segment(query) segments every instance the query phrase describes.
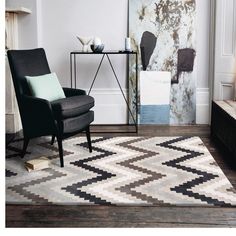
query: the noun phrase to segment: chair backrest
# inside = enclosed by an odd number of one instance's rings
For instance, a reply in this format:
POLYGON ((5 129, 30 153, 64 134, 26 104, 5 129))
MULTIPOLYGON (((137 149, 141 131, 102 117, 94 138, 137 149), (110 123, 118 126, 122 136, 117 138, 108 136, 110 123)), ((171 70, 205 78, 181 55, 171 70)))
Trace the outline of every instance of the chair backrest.
POLYGON ((26 95, 30 95, 30 94, 27 82, 25 78, 25 76, 37 76, 50 73, 50 69, 47 60, 45 52, 43 48, 36 48, 38 49, 22 50, 8 50, 7 53, 10 67, 14 86, 18 103, 20 109, 21 97, 21 95, 26 94, 26 95))

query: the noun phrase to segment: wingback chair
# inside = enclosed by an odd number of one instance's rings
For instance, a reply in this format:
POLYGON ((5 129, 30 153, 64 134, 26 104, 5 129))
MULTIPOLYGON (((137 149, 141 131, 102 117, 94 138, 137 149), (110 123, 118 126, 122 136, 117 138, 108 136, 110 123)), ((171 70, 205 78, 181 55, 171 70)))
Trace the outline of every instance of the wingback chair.
POLYGON ((14 86, 22 123, 23 128, 24 142, 21 156, 24 157, 30 139, 42 136, 52 135, 52 139, 51 143, 54 144, 55 137, 57 138, 59 153, 61 167, 64 167, 63 152, 63 148, 62 143, 63 139, 67 138, 82 131, 86 131, 86 134, 88 143, 89 151, 92 152, 92 149, 90 135, 90 125, 94 119, 94 112, 90 110, 94 105, 94 99, 90 96, 88 96, 84 90, 68 88, 63 88, 66 97, 52 102, 50 102, 44 99, 31 96, 31 93, 26 80, 25 76, 37 76, 51 73, 46 56, 45 52, 43 48, 37 48, 39 49, 21 50, 9 50, 7 53, 14 86))

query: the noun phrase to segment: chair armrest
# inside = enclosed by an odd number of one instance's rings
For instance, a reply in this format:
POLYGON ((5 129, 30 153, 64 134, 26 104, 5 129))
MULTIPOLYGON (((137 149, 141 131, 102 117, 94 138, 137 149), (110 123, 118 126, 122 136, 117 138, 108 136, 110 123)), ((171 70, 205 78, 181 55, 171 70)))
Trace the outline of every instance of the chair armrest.
POLYGON ((50 114, 52 111, 50 102, 44 99, 31 96, 23 95, 22 96, 23 107, 24 111, 25 109, 30 111, 34 111, 38 113, 42 113, 48 112, 50 114))
POLYGON ((66 97, 78 96, 82 95, 86 95, 86 91, 84 90, 79 89, 67 88, 63 88, 63 92, 64 91, 66 97))
POLYGON ((37 134, 46 135, 47 133, 52 134, 50 133, 55 133, 57 132, 57 128, 50 102, 44 99, 34 97, 25 95, 22 95, 22 110, 21 114, 22 118, 22 123, 25 130, 29 132, 29 136, 37 136, 37 134))

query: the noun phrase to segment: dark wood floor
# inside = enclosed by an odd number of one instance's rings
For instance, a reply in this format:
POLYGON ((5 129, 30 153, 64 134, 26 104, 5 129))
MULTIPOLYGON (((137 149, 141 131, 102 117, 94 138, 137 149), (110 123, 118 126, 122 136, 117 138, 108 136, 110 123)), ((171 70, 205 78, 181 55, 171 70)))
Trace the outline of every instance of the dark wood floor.
MULTIPOLYGON (((6 227, 236 227, 236 208, 199 207, 115 207, 93 206, 41 206, 19 205, 6 205, 6 227)), ((236 190, 236 169, 230 161, 229 156, 219 149, 210 138, 210 128, 207 126, 185 126, 177 127, 155 126, 140 126, 138 134, 116 133, 92 134, 102 136, 107 135, 112 136, 116 135, 131 136, 139 135, 140 136, 199 136, 203 141, 223 171, 236 190)), ((92 129, 103 129, 109 132, 109 127, 95 127, 92 129)), ((110 127, 113 131, 117 131, 115 127, 110 127)))

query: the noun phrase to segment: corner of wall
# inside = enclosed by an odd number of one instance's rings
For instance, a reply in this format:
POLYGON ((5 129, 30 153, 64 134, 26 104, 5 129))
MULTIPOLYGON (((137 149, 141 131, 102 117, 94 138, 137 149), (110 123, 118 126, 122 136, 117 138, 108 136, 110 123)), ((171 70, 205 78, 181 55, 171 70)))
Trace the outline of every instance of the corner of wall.
POLYGON ((196 65, 197 69, 196 78, 197 82, 196 97, 196 124, 209 124, 210 120, 210 112, 211 90, 211 74, 210 76, 211 70, 211 37, 212 29, 211 22, 212 18, 211 13, 211 4, 209 1, 201 0, 196 0, 197 6, 197 23, 198 21, 197 28, 197 50, 196 65))
POLYGON ((43 30, 42 32, 42 0, 36 0, 36 8, 37 14, 36 14, 37 30, 37 47, 41 47, 43 46, 42 39, 43 35, 42 34, 43 30))

